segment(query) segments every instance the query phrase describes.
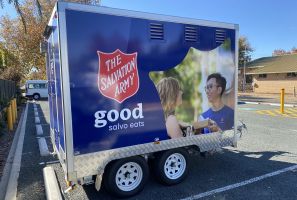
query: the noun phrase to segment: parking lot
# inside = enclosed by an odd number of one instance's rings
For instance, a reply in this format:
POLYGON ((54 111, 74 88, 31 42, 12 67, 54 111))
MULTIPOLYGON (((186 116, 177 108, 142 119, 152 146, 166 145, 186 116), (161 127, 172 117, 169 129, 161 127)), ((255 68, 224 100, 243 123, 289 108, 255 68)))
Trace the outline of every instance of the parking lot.
MULTIPOLYGON (((296 118, 279 115, 278 116, 258 114, 262 110, 273 110, 278 108, 266 105, 254 105, 244 104, 238 106, 238 120, 242 120, 248 127, 248 133, 243 135, 236 148, 230 147, 224 149, 222 153, 217 153, 211 156, 203 157, 192 155, 190 161, 190 170, 187 179, 179 185, 171 186, 164 186, 160 184, 151 176, 143 191, 130 199, 237 199, 297 199, 297 146, 296 148, 297 135, 296 118)), ((33 104, 30 103, 28 109, 27 126, 24 144, 24 148, 18 188, 18 195, 19 199, 45 199, 42 175, 42 168, 46 166, 52 166, 55 170, 59 184, 62 192, 67 189, 64 179, 64 175, 59 163, 56 163, 57 158, 51 155, 45 156, 40 156, 38 146, 38 139, 34 123, 33 104)), ((78 186, 73 190, 63 195, 65 199, 115 199, 102 188, 98 193, 95 189, 93 184, 86 186, 78 186)), ((40 101, 36 103, 40 116, 41 124, 45 133, 49 151, 51 151, 51 146, 49 137, 49 126, 48 101, 40 101)))

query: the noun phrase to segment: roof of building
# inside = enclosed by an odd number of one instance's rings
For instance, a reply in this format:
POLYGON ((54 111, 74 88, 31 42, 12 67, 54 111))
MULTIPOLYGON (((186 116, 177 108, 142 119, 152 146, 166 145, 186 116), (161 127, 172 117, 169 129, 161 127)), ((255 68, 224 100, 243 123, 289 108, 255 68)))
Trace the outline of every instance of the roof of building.
POLYGON ((282 73, 297 72, 297 54, 291 54, 289 55, 275 56, 269 57, 265 57, 254 60, 248 63, 247 63, 246 67, 250 70, 245 74, 257 74, 276 73, 282 73))

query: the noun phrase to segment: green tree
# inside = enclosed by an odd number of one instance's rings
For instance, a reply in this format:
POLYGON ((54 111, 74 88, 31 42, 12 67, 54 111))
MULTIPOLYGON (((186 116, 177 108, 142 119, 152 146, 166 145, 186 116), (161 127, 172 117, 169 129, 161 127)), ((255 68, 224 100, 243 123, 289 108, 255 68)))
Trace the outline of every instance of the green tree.
MULTIPOLYGON (((26 33, 27 30, 26 21, 23 10, 21 9, 21 5, 19 0, 0 0, 0 4, 2 9, 4 8, 4 4, 5 2, 9 4, 13 4, 14 7, 22 22, 22 24, 26 33)), ((38 12, 40 17, 42 18, 42 14, 40 1, 38 0, 34 0, 35 4, 34 2, 34 7, 36 8, 38 12)))
MULTIPOLYGON (((25 12, 22 8, 21 1, 19 0, 0 0, 0 5, 3 10, 4 6, 5 3, 13 5, 21 21, 25 32, 27 32, 27 27, 28 19, 26 19, 26 10, 25 12)), ((33 6, 32 9, 35 11, 38 16, 39 20, 43 20, 46 10, 44 8, 44 4, 46 3, 51 6, 54 1, 54 3, 58 0, 53 1, 51 0, 35 0, 31 2, 33 6)), ((88 4, 91 4, 94 0, 67 0, 65 1, 82 3, 88 4)), ((48 18, 45 15, 45 17, 47 20, 48 18)))
POLYGON ((239 39, 239 53, 238 62, 239 68, 244 66, 244 62, 250 62, 251 60, 251 54, 254 50, 251 46, 247 38, 248 37, 242 36, 239 39))
POLYGON ((40 52, 40 43, 43 39, 42 35, 46 25, 49 19, 55 0, 40 0, 43 12, 44 18, 40 18, 38 13, 35 8, 34 2, 27 0, 19 7, 23 12, 23 18, 27 21, 26 25, 27 29, 25 30, 24 26, 22 26, 22 20, 20 16, 12 20, 9 16, 5 16, 0 19, 0 39, 1 43, 2 55, 4 54, 5 65, 1 69, 1 76, 6 79, 18 81, 22 79, 30 79, 31 71, 32 67, 36 67, 41 75, 39 76, 44 77, 46 73, 45 66, 45 60, 44 56, 40 52))

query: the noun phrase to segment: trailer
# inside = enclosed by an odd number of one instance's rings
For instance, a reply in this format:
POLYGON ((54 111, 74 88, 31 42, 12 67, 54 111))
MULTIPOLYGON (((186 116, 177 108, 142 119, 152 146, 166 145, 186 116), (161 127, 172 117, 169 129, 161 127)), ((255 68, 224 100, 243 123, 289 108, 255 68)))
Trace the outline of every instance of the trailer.
POLYGON ((142 190, 149 175, 149 163, 151 163, 158 180, 167 185, 177 184, 185 178, 189 170, 188 159, 190 151, 205 152, 228 146, 236 146, 237 142, 236 123, 238 35, 238 25, 225 23, 169 16, 65 2, 57 2, 44 33, 45 40, 50 116, 50 130, 53 147, 65 173, 65 179, 69 187, 79 184, 94 184, 98 191, 103 183, 111 194, 123 197, 134 195, 142 190), (233 110, 226 118, 221 118, 219 123, 228 123, 232 125, 228 128, 205 134, 195 134, 193 123, 186 127, 184 137, 170 139, 167 133, 163 108, 154 81, 167 74, 165 72, 173 69, 183 77, 191 72, 193 77, 187 77, 186 83, 190 80, 196 80, 185 89, 194 88, 187 98, 195 100, 191 110, 182 113, 190 113, 198 119, 197 113, 205 113, 210 107, 205 91, 209 89, 206 85, 208 75, 212 73, 220 73, 227 81, 223 98, 225 104, 233 110), (158 75, 150 76, 153 71, 160 71, 158 75))

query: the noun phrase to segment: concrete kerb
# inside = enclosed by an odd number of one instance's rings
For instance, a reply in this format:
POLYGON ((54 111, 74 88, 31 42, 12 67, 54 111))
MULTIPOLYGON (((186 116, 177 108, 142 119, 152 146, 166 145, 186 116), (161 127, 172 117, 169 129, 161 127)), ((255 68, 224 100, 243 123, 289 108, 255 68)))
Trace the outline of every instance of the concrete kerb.
POLYGON ((21 163, 23 144, 26 126, 27 115, 28 109, 28 102, 25 109, 25 110, 22 114, 16 131, 16 135, 15 136, 10 150, 9 155, 4 168, 3 174, 0 185, 0 199, 10 200, 14 200, 16 199, 17 189, 17 182, 18 180, 21 163))
POLYGON ((44 182, 46 194, 47 200, 62 200, 61 192, 60 191, 56 177, 55 173, 52 167, 48 166, 44 168, 43 167, 43 172, 44 182))

